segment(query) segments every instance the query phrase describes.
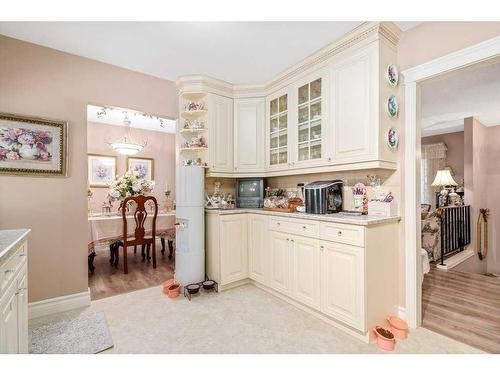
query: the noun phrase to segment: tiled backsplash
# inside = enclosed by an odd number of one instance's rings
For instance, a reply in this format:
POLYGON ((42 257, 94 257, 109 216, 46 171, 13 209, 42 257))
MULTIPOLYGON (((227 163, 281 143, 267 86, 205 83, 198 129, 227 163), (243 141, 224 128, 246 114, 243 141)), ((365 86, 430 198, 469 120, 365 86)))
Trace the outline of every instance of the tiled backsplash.
MULTIPOLYGON (((354 204, 352 188, 356 183, 361 182, 367 185, 368 199, 373 199, 375 194, 369 184, 367 175, 377 175, 381 180, 381 186, 379 190, 382 195, 391 192, 395 199, 398 206, 400 206, 401 188, 400 176, 398 172, 379 169, 375 170, 367 170, 327 173, 312 174, 272 177, 266 178, 266 186, 274 188, 281 188, 289 190, 296 190, 298 183, 310 183, 315 181, 340 179, 344 181, 344 210, 350 210, 354 209, 354 204)), ((228 178, 206 178, 205 183, 205 191, 211 194, 214 189, 214 181, 221 181, 221 192, 226 194, 231 193, 234 197, 236 179, 228 178)))

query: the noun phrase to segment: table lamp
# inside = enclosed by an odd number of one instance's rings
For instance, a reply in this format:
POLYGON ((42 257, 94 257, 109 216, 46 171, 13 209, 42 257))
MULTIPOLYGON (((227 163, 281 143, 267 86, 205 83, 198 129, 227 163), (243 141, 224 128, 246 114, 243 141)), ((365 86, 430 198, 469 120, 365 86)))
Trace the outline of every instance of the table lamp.
MULTIPOLYGON (((457 184, 452 177, 449 169, 445 169, 443 170, 438 170, 435 178, 431 186, 442 186, 442 189, 440 193, 440 206, 446 205, 448 193, 446 186, 453 186, 451 187, 457 186, 457 184)), ((451 194, 456 194, 453 190, 451 194)))

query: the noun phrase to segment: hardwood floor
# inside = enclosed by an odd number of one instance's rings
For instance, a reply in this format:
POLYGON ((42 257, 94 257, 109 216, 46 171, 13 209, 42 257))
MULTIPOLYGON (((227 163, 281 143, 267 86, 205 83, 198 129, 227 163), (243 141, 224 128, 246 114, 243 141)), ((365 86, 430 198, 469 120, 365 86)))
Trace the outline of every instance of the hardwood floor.
POLYGON ((422 291, 423 303, 423 326, 428 329, 491 353, 500 353, 500 279, 477 274, 467 273, 450 270, 446 271, 431 267, 431 271, 424 278, 422 291))
POLYGON ((164 281, 173 277, 174 271, 174 260, 168 260, 168 248, 163 256, 157 247, 157 268, 153 269, 152 262, 142 262, 141 252, 140 247, 135 255, 132 248, 129 249, 128 256, 128 274, 123 274, 123 264, 121 260, 122 250, 120 247, 120 261, 117 269, 109 263, 110 255, 109 248, 107 251, 104 249, 98 251, 94 261, 95 270, 93 274, 89 273, 89 284, 91 299, 95 300, 153 286, 159 285, 164 281))

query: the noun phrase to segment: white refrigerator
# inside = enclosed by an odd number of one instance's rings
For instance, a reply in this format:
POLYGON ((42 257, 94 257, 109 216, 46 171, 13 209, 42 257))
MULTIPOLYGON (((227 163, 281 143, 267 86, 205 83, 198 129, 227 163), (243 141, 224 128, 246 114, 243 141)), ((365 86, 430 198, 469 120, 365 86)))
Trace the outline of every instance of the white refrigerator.
POLYGON ((205 254, 204 195, 204 168, 195 166, 179 166, 177 170, 176 187, 176 220, 177 224, 176 237, 175 270, 175 278, 184 286, 188 284, 200 282, 205 279, 205 254))

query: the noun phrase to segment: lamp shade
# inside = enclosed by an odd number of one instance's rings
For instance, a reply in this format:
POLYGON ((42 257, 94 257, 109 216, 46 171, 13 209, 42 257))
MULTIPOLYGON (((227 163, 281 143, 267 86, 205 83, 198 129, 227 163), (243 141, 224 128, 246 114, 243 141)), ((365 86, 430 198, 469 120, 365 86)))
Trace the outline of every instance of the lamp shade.
POLYGON ((444 170, 438 170, 435 178, 432 184, 432 186, 457 186, 457 183, 456 183, 451 175, 450 170, 446 169, 444 170))

